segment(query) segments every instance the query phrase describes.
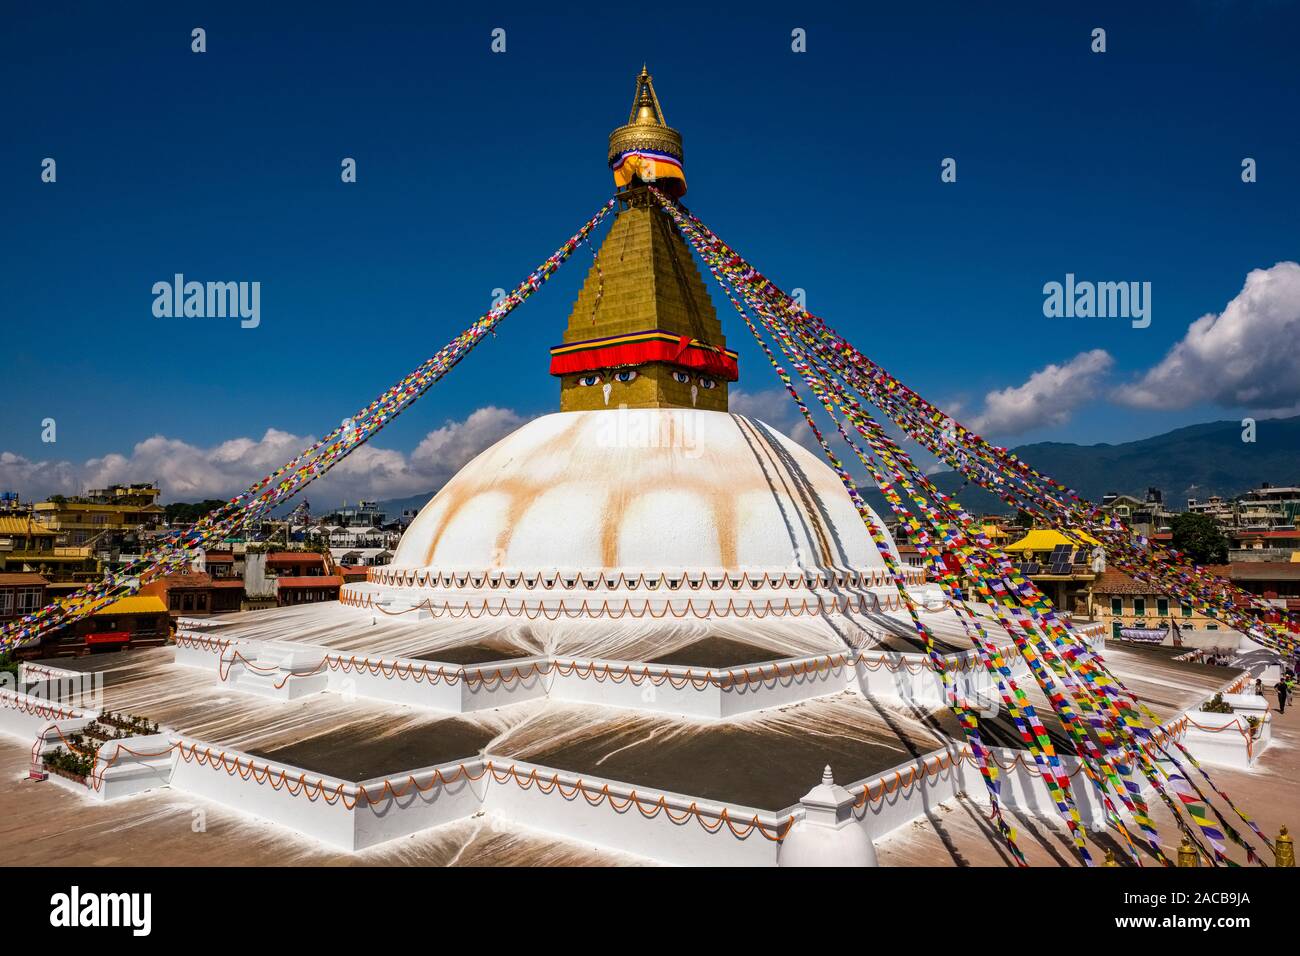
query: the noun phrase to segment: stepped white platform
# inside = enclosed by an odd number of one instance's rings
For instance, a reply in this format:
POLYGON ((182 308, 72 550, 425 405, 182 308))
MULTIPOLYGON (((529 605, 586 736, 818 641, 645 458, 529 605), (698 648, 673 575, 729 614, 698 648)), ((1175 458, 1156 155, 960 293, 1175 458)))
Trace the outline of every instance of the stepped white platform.
MULTIPOLYGON (((168 648, 65 662, 70 668, 107 667, 102 679, 105 709, 148 714, 167 728, 153 739, 135 739, 126 754, 102 754, 99 780, 92 780, 82 799, 101 801, 162 786, 249 813, 340 851, 357 852, 485 812, 561 838, 669 863, 725 862, 737 865, 780 865, 784 839, 809 811, 802 801, 828 763, 852 799, 852 821, 873 841, 881 840, 945 800, 983 800, 978 772, 940 709, 881 698, 859 687, 730 718, 711 718, 541 697, 454 716, 420 706, 348 696, 330 689, 291 700, 247 693, 209 668, 178 665, 168 648)), ((1160 713, 1169 732, 1191 742, 1199 702, 1246 679, 1224 669, 1172 663, 1157 656, 1121 651, 1110 655, 1111 666, 1160 713)), ((1050 820, 1051 806, 1040 778, 1005 719, 988 718, 985 727, 1004 772, 1004 800, 1017 811, 1050 820)), ((25 714, 30 727, 15 724, 16 700, 0 699, 0 728, 51 746, 93 714, 68 710, 25 714)), ((1103 822, 1095 799, 1076 774, 1076 796, 1087 824, 1103 822)))

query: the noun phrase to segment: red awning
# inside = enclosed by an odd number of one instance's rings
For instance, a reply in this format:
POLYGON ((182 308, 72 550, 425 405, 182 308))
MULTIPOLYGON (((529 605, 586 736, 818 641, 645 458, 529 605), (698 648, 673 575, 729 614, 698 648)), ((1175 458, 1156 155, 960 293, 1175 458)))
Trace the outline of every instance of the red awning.
POLYGON ((115 632, 103 632, 87 634, 85 638, 85 644, 107 644, 128 643, 131 637, 131 632, 123 631, 115 632))

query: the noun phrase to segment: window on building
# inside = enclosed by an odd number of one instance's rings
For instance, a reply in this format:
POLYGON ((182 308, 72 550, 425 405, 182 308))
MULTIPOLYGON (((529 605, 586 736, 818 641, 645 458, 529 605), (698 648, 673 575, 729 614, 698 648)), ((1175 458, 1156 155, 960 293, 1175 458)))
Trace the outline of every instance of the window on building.
POLYGON ((1189 604, 1183 603, 1181 606, 1181 613, 1184 618, 1188 618, 1192 617, 1193 611, 1193 607, 1189 604))
POLYGON ((1157 601, 1157 612, 1158 616, 1165 617, 1169 616, 1169 602, 1167 598, 1159 598, 1157 601))
POLYGON ((17 591, 17 614, 22 615, 33 613, 41 607, 41 588, 22 588, 17 591))
POLYGON ((13 614, 14 596, 14 591, 10 589, 0 590, 0 616, 9 616, 13 614))
POLYGON ((1219 628, 1218 624, 1211 623, 1206 625, 1206 630, 1218 630, 1219 628))
POLYGON ((1116 597, 1111 597, 1111 614, 1114 616, 1121 616, 1123 613, 1123 603, 1122 598, 1116 597))
POLYGON ((1145 598, 1134 598, 1133 602, 1134 610, 1134 614, 1137 616, 1145 616, 1146 612, 1146 603, 1145 598))

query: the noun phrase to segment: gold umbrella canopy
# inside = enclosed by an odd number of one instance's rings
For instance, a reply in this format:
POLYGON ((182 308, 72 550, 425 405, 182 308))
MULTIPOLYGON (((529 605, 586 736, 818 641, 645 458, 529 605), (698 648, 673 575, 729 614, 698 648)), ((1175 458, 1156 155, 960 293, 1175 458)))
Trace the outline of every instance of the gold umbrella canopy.
POLYGON ((608 163, 614 172, 616 185, 621 189, 652 182, 671 196, 678 197, 686 192, 686 184, 683 169, 684 152, 681 133, 667 124, 650 76, 644 65, 636 80, 636 88, 628 122, 614 130, 609 137, 608 163))

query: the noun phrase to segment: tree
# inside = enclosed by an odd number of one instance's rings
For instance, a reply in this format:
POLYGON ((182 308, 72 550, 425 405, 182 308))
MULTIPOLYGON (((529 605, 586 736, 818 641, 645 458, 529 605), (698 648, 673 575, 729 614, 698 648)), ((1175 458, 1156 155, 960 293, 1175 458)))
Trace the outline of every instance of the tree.
POLYGON ((1175 516, 1171 524, 1173 547, 1186 554, 1198 565, 1226 563, 1229 541, 1215 520, 1205 514, 1183 513, 1175 516))
POLYGON ((165 518, 169 524, 192 524, 209 513, 225 505, 225 501, 213 499, 208 499, 197 503, 173 502, 164 506, 165 518))

